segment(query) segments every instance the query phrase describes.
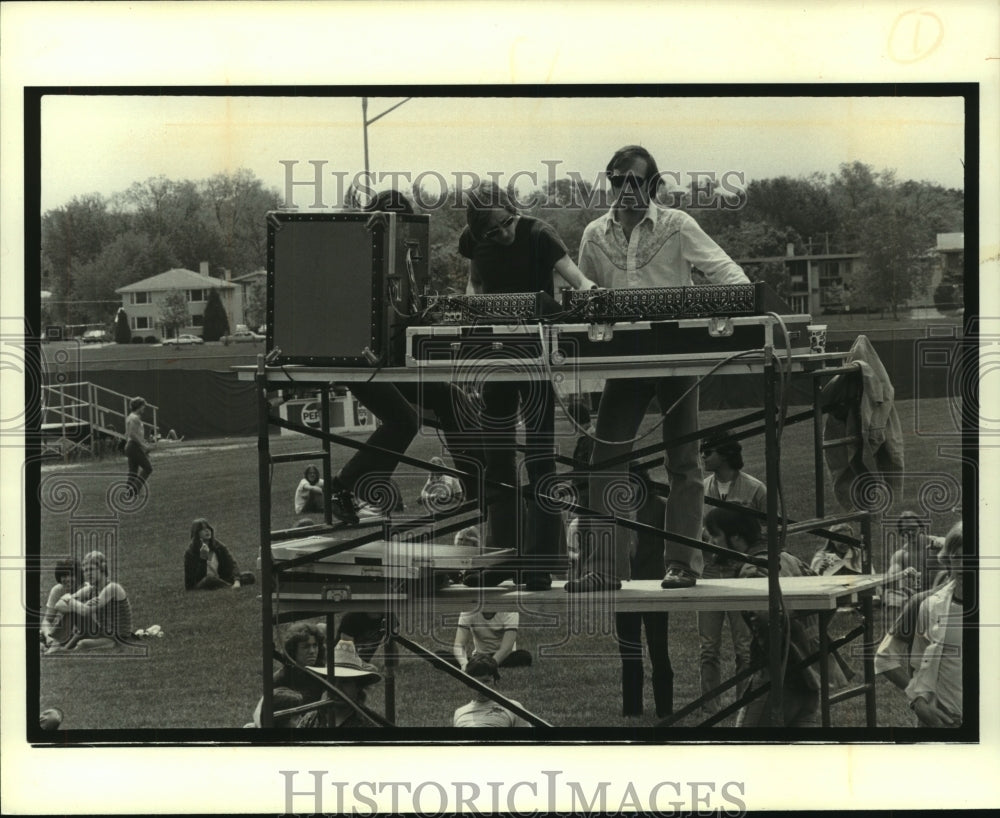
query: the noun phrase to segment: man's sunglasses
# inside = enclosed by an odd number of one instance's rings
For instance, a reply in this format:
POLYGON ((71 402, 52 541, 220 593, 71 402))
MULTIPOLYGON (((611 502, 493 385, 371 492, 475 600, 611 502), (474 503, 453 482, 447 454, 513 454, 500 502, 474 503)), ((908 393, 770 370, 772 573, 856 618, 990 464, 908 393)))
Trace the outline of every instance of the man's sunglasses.
POLYGON ((500 234, 504 230, 510 227, 513 223, 515 219, 515 215, 509 215, 509 216, 492 228, 483 233, 484 238, 492 238, 500 234))
POLYGON ((612 189, 621 189, 627 182, 633 186, 640 188, 644 188, 648 181, 643 177, 638 177, 631 174, 621 174, 619 175, 612 175, 608 177, 609 183, 612 189))

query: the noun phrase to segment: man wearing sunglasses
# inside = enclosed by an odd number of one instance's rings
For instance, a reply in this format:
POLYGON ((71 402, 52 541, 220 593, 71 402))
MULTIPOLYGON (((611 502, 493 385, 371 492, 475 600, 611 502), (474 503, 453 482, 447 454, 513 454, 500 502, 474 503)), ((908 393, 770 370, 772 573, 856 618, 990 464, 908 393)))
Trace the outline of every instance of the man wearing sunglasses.
MULTIPOLYGON (((714 284, 748 283, 748 277, 687 213, 663 207, 655 200, 660 178, 656 161, 646 149, 632 145, 618 149, 606 167, 613 200, 610 211, 587 225, 582 236, 579 255, 579 269, 600 286, 608 288, 675 287, 692 285, 691 269, 694 265, 714 284)), ((598 463, 632 451, 632 441, 654 396, 667 417, 661 425, 670 490, 666 503, 664 530, 700 540, 702 525, 703 483, 697 438, 681 444, 666 445, 671 439, 698 431, 698 389, 694 377, 667 378, 608 379, 600 402, 592 463, 598 463)), ((609 547, 593 548, 587 570, 580 578, 566 585, 569 592, 587 592, 619 588, 621 579, 630 577, 628 546, 617 528, 609 547)), ((638 550, 663 548, 665 571, 661 585, 667 589, 693 587, 703 568, 701 551, 659 538, 639 537, 638 550)), ((592 508, 611 514, 608 502, 625 469, 621 465, 592 475, 589 495, 592 508)), ((648 565, 658 561, 638 553, 635 562, 648 565)))
MULTIPOLYGON (((525 430, 525 469, 533 491, 525 516, 519 513, 518 499, 511 491, 493 499, 488 508, 488 545, 503 548, 519 547, 520 560, 487 571, 467 573, 464 582, 469 585, 494 585, 519 576, 529 590, 546 590, 551 587, 551 570, 555 567, 562 524, 561 512, 533 496, 555 471, 554 404, 551 383, 538 381, 503 383, 487 381, 482 390, 483 411, 481 421, 486 452, 486 479, 513 485, 517 482, 515 439, 517 417, 523 421, 525 430)), ((487 180, 467 193, 467 225, 459 239, 459 253, 471 261, 467 293, 554 293, 553 272, 577 289, 589 289, 597 285, 584 276, 569 257, 565 245, 552 227, 543 221, 519 214, 502 188, 487 180)))

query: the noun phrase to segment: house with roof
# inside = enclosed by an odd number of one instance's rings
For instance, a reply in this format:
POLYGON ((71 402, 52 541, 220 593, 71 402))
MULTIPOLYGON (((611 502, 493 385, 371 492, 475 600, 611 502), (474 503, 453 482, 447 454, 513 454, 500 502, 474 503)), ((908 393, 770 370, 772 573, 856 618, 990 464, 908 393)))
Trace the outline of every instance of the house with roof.
POLYGON ((242 314, 241 288, 229 281, 208 275, 208 262, 201 262, 200 272, 179 268, 175 268, 143 280, 115 289, 120 296, 134 337, 163 339, 162 309, 169 293, 180 290, 185 293, 190 318, 188 326, 180 328, 177 332, 200 335, 205 309, 210 292, 214 289, 218 291, 232 330, 236 325, 236 318, 242 314))
POLYGON ((232 283, 240 288, 239 301, 241 308, 238 318, 239 322, 246 325, 255 331, 264 319, 252 322, 247 314, 253 288, 259 284, 266 287, 267 273, 263 268, 250 273, 232 278, 232 283))

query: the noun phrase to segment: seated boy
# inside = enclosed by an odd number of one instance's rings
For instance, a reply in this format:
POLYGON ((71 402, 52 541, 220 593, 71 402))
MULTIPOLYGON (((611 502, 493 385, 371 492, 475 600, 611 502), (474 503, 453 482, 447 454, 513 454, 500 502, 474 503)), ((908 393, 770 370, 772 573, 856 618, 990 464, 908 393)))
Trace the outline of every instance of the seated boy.
MULTIPOLYGON (((456 709, 453 716, 453 727, 531 727, 530 723, 505 708, 500 704, 487 697, 484 693, 477 690, 473 694, 473 699, 467 704, 456 709)), ((481 684, 493 686, 500 680, 497 664, 492 657, 484 655, 475 655, 466 665, 465 672, 481 684)), ((520 708, 520 702, 510 700, 520 708)))

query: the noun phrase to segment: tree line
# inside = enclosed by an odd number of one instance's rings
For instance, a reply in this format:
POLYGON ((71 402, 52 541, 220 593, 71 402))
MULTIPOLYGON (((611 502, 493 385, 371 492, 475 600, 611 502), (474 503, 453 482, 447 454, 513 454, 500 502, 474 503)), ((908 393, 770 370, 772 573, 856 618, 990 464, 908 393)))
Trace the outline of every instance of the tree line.
MULTIPOLYGON (((661 201, 690 213, 732 258, 761 260, 745 266, 750 277, 766 280, 782 294, 789 290, 788 274, 781 260, 790 245, 796 254, 859 253, 863 260, 845 283, 853 303, 892 310, 927 289, 937 233, 964 231, 963 192, 922 181, 900 181, 892 170, 878 171, 860 161, 842 165, 837 174, 752 180, 736 199, 710 178, 692 179, 688 185, 661 192, 661 201)), ((211 274, 220 277, 228 270, 233 277, 265 268, 267 232, 265 214, 282 206, 280 194, 246 169, 198 181, 151 178, 108 198, 96 194, 76 197, 62 207, 44 213, 41 224, 41 265, 44 287, 52 291, 52 304, 42 322, 111 322, 117 310, 115 289, 177 267, 195 270, 206 260, 211 274)), ((563 178, 549 183, 524 199, 532 204, 522 212, 545 219, 557 230, 575 260, 584 226, 606 210, 592 185, 584 180, 563 178)), ((444 205, 433 209, 430 220, 430 273, 432 289, 464 291, 468 263, 457 253, 458 238, 466 222, 461 191, 449 190, 444 205)), ((259 287, 251 291, 247 310, 253 322, 263 323, 265 291, 259 287)), ((424 194, 412 197, 418 203, 436 198, 424 194)))

